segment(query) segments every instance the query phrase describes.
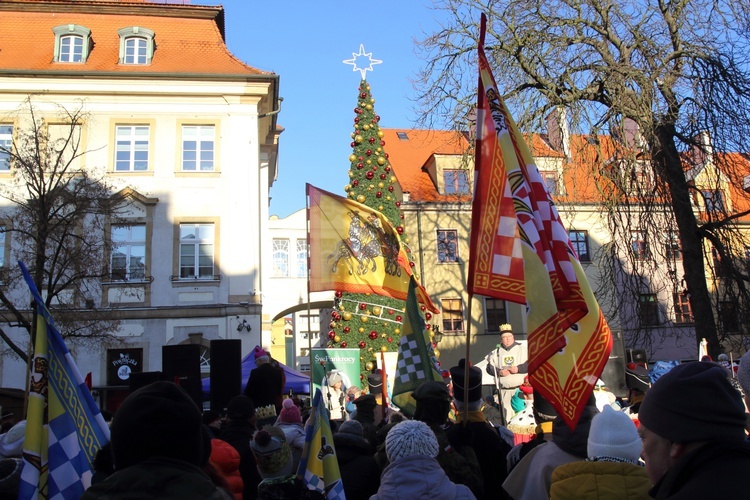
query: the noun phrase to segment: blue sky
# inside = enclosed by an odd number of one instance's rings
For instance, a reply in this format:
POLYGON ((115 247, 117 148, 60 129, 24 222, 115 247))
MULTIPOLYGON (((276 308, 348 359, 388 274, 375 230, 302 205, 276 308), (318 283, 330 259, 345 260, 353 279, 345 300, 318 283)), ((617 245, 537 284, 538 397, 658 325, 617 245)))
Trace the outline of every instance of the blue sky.
MULTIPOLYGON (((305 182, 341 195, 348 176, 350 145, 360 72, 341 62, 358 52, 360 43, 376 59, 384 61, 367 74, 381 126, 388 128, 409 128, 415 122, 412 81, 423 64, 416 55, 413 38, 421 39, 439 26, 435 19, 440 13, 431 9, 432 2, 428 0, 383 0, 379 2, 303 1, 274 1, 222 0, 225 9, 227 45, 232 53, 247 64, 280 75, 280 96, 284 98, 278 122, 286 130, 280 137, 278 179, 272 188, 270 213, 283 217, 305 207, 305 182)), ((214 4, 219 2, 193 0, 193 4, 214 4)))

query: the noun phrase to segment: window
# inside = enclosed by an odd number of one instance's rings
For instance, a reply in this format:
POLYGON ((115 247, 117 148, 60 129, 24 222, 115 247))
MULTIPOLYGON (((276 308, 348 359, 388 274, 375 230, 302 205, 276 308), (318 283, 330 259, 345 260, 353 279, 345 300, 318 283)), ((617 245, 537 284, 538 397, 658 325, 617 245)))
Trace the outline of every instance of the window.
POLYGON ((720 212, 724 212, 724 202, 723 195, 722 191, 718 190, 703 190, 702 193, 704 199, 706 212, 716 213, 720 212))
POLYGON ((719 304, 719 317, 723 332, 736 332, 740 331, 737 311, 735 303, 730 301, 721 301, 719 304))
POLYGON ((67 63, 81 63, 86 61, 88 57, 91 44, 91 30, 83 26, 72 24, 66 24, 52 28, 55 35, 55 43, 54 62, 67 63))
POLYGON ((397 132, 397 136, 399 140, 408 140, 408 136, 406 132, 397 132))
POLYGON ((492 298, 485 298, 484 300, 485 306, 486 332, 500 332, 500 325, 507 323, 507 310, 505 301, 503 300, 492 298))
POLYGON ((674 322, 677 324, 689 324, 694 322, 688 295, 684 293, 674 293, 673 298, 675 317, 674 322))
POLYGON ((650 254, 647 241, 645 231, 631 231, 631 246, 632 252, 635 258, 639 260, 644 260, 649 258, 650 254))
POLYGON ((469 194, 469 189, 468 174, 467 170, 461 169, 443 169, 444 193, 447 194, 469 194))
POLYGON ((558 195, 558 176, 557 172, 553 171, 541 171, 540 174, 543 180, 546 190, 549 195, 558 195))
POLYGON ((180 279, 214 279, 214 224, 180 224, 179 246, 180 279))
POLYGON ((135 26, 119 29, 118 34, 120 37, 120 49, 119 62, 122 64, 130 64, 141 65, 150 64, 155 50, 154 37, 154 32, 146 28, 135 26))
POLYGON ((112 252, 111 257, 111 279, 118 281, 133 281, 145 279, 146 257, 146 224, 133 224, 135 225, 112 226, 111 231, 112 252))
POLYGON ((13 138, 13 125, 0 125, 0 171, 6 171, 10 170, 11 155, 13 138))
POLYGON ((456 332, 463 331, 463 311, 460 299, 441 299, 443 331, 446 332, 456 332))
POLYGON ((677 232, 668 232, 666 236, 666 245, 665 252, 667 260, 681 260, 682 258, 680 241, 677 232))
POLYGON ((150 128, 148 125, 139 125, 129 126, 121 125, 116 127, 116 146, 115 171, 144 171, 148 170, 149 162, 149 150, 150 128))
POLYGON ((83 62, 83 37, 75 35, 71 35, 69 36, 60 37, 60 45, 59 62, 83 62))
POLYGON ((639 294, 638 315, 640 323, 640 326, 644 327, 651 326, 655 326, 659 324, 658 303, 657 298, 655 294, 639 294))
POLYGON ((587 231, 571 230, 569 234, 572 246, 578 256, 580 262, 590 262, 588 235, 587 231))
POLYGON ((457 249, 457 230, 438 230, 437 235, 438 262, 458 262, 457 249))
POLYGON ((297 277, 307 277, 307 243, 305 239, 297 239, 296 243, 297 277))
POLYGON ((204 126, 186 125, 182 127, 182 170, 187 171, 214 171, 214 150, 215 130, 215 126, 204 126))
POLYGON ((272 247, 273 269, 273 277, 289 277, 289 239, 273 239, 272 247))

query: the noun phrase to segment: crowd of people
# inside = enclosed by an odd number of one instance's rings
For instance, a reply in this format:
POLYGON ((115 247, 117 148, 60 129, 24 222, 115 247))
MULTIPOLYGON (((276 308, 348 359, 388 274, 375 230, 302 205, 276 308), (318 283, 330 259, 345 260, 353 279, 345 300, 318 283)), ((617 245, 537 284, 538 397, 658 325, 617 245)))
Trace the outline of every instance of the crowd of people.
MULTIPOLYGON (((593 393, 572 430, 530 386, 525 376, 518 386, 498 384, 499 389, 513 389, 512 396, 526 403, 511 408, 513 415, 500 409, 502 398, 482 397, 482 370, 461 360, 443 381, 425 381, 414 390, 415 412, 408 418, 391 407, 384 413, 381 400, 366 390, 335 408, 346 415, 331 420, 333 443, 319 443, 322 452, 335 453, 346 499, 536 499, 744 498, 743 472, 750 469, 747 404, 750 399, 750 353, 742 358, 736 378, 746 398, 731 384, 727 369, 714 362, 691 362, 675 366, 652 383, 641 366, 628 367, 626 380, 630 391, 625 410, 614 404, 598 405, 593 393), (526 411, 534 421, 524 437, 495 422, 500 411, 504 422, 526 411)), ((181 387, 166 381, 155 382, 128 395, 111 420, 111 443, 97 458, 92 484, 82 499, 156 498, 165 499, 277 499, 324 498, 324 494, 308 489, 297 473, 305 445, 305 425, 311 408, 298 398, 281 399, 276 413, 277 398, 256 380, 264 392, 263 406, 256 406, 252 388, 231 399, 223 412, 201 411, 181 387), (257 414, 262 407, 275 414, 257 414)), ((23 429, 14 427, 0 436, 0 493, 18 482, 23 429)), ((522 364, 496 353, 504 369, 522 364)), ((274 367, 271 359, 262 359, 255 372, 264 366, 274 367)), ((277 374, 265 369, 273 383, 278 383, 277 374)), ((340 385, 340 378, 328 376, 328 383, 340 385)), ((371 380, 378 391, 377 374, 371 380)), ((502 342, 512 349, 514 342, 502 342)))

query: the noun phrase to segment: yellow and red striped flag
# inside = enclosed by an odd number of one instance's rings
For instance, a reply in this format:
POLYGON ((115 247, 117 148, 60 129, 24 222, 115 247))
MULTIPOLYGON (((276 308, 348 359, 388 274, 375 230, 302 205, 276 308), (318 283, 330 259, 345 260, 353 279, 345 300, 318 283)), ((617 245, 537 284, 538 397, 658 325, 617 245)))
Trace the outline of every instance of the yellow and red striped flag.
MULTIPOLYGON (((367 206, 322 190, 307 183, 307 195, 309 200, 308 217, 309 224, 308 241, 310 259, 309 270, 309 291, 339 290, 354 293, 371 293, 406 300, 412 273, 408 257, 397 231, 383 214, 367 206)), ((435 306, 424 288, 418 284, 416 293, 418 301, 431 311, 439 315, 439 309, 435 306)))
POLYGON ((475 196, 473 200, 469 292, 526 304, 529 354, 529 371, 532 384, 554 407, 570 427, 574 427, 608 359, 612 344, 611 333, 572 246, 569 237, 522 136, 497 90, 496 84, 484 52, 486 17, 482 16, 479 48, 479 78, 475 180, 475 196))

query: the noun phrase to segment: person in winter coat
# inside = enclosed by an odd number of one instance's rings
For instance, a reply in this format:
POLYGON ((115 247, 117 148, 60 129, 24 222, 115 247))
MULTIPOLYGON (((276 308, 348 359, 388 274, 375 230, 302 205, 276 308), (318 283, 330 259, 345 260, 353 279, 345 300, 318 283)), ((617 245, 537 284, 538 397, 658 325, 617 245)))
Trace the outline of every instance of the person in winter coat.
POLYGON ((692 362, 676 366, 658 379, 646 394, 639 410, 640 425, 638 432, 642 439, 642 457, 646 464, 646 470, 653 485, 650 496, 658 499, 703 498, 747 498, 746 474, 750 469, 750 445, 746 442, 745 425, 745 409, 739 393, 727 379, 724 369, 712 363, 692 362))
POLYGON ((333 436, 335 449, 345 493, 347 500, 367 499, 377 492, 380 481, 380 472, 373 455, 373 449, 369 442, 364 438, 362 425, 357 420, 350 420, 343 423, 333 436))
POLYGON ((159 381, 148 385, 132 393, 124 400, 111 425, 111 443, 115 472, 104 480, 88 488, 81 497, 85 500, 98 499, 122 499, 143 498, 180 499, 194 498, 224 500, 229 498, 229 494, 217 487, 201 468, 205 461, 208 442, 204 441, 200 410, 182 388, 171 382, 159 381))
POLYGON ((282 369, 272 363, 269 355, 262 348, 256 347, 253 352, 256 364, 256 368, 251 371, 246 385, 243 394, 253 400, 254 408, 261 408, 269 405, 273 405, 277 415, 281 408, 284 384, 284 374, 282 369))
POLYGON ((219 474, 225 479, 231 493, 235 500, 242 500, 244 486, 239 469, 240 463, 240 456, 238 451, 227 442, 220 439, 215 438, 211 440, 211 451, 209 460, 219 474))
POLYGON ((435 459, 438 453, 438 444, 435 435, 423 421, 408 420, 398 424, 391 429, 386 438, 386 452, 390 463, 382 473, 380 485, 376 494, 370 500, 382 500, 391 499, 395 500, 428 498, 435 500, 476 499, 468 487, 451 482, 435 459))
POLYGON ((300 461, 305 442, 305 431, 303 427, 300 410, 295 404, 292 399, 287 398, 283 402, 283 407, 277 420, 275 426, 282 430, 288 445, 292 454, 293 462, 293 470, 296 471, 300 461))
POLYGON ((561 417, 557 416, 553 422, 552 441, 539 444, 526 454, 508 475, 502 486, 513 500, 535 500, 549 497, 552 473, 557 467, 571 462, 585 460, 587 456, 588 436, 592 419, 598 412, 595 398, 592 394, 583 410, 575 429, 571 431, 561 417))
POLYGON ((550 493, 550 500, 624 500, 647 499, 651 485, 645 469, 639 462, 641 447, 640 438, 634 423, 627 414, 615 410, 609 406, 605 406, 602 412, 593 418, 590 429, 587 448, 588 459, 584 461, 576 461, 557 467, 552 474, 550 493))
POLYGON ((238 395, 230 400, 227 407, 226 425, 222 432, 222 439, 234 447, 240 455, 240 462, 239 469, 243 482, 243 496, 244 500, 257 498, 257 487, 261 480, 256 464, 254 456, 250 448, 250 442, 256 429, 255 424, 255 412, 253 401, 243 395, 238 395))

